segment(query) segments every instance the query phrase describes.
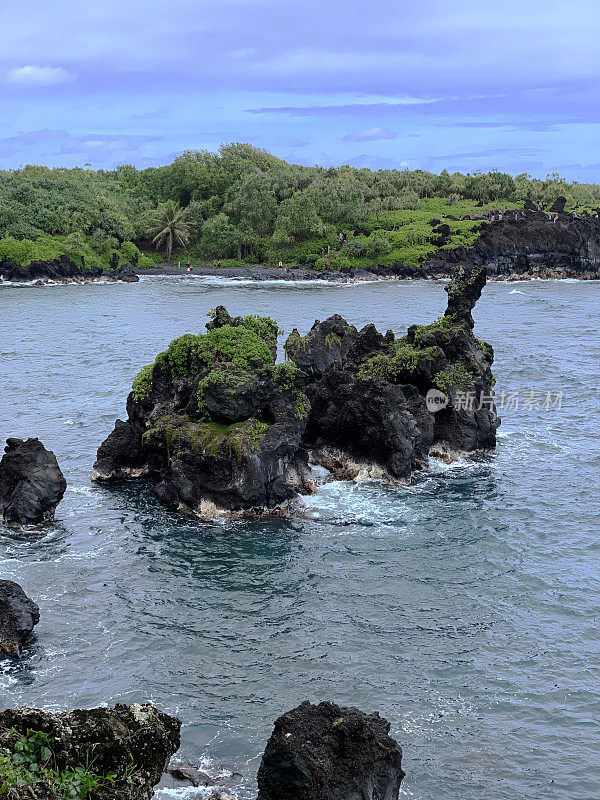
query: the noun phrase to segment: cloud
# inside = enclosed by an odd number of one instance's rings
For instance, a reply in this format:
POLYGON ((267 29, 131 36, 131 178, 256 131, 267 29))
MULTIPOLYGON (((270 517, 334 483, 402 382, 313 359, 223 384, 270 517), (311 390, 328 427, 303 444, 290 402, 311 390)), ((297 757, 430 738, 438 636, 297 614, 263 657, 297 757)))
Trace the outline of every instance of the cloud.
POLYGON ((48 86, 70 82, 75 80, 75 75, 69 72, 62 67, 56 67, 29 65, 24 66, 11 69, 6 73, 6 81, 11 84, 26 86, 48 86))
POLYGON ((281 106, 250 108, 244 110, 248 113, 257 115, 270 114, 276 114, 294 116, 368 116, 375 112, 381 112, 394 111, 400 109, 406 110, 407 106, 411 107, 434 104, 440 102, 441 98, 403 98, 395 102, 351 103, 327 105, 281 106))
POLYGON ((396 133, 384 127, 374 127, 361 130, 348 134, 343 137, 343 141, 350 142, 364 142, 388 139, 393 139, 397 137, 396 133))

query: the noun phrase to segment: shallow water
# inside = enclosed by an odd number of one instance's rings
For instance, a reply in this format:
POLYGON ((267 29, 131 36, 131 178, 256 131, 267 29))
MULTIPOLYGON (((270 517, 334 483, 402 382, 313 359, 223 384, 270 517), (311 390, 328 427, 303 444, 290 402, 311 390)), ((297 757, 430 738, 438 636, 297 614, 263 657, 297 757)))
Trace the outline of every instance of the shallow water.
MULTIPOLYGON (((599 283, 536 282, 488 285, 476 310, 476 334, 495 346, 497 392, 520 392, 520 408, 505 409, 496 455, 448 467, 435 463, 406 488, 332 482, 307 501, 308 518, 205 525, 175 516, 156 504, 151 492, 134 483, 119 489, 93 486, 89 479, 96 449, 121 415, 133 375, 176 335, 202 329, 209 309, 222 302, 233 313, 269 313, 289 332, 295 324, 303 334, 315 320, 338 311, 358 327, 372 320, 383 331, 431 321, 446 307, 441 283, 389 282, 334 286, 244 283, 153 277, 132 285, 0 287, 0 436, 38 436, 57 456, 69 484, 54 527, 42 533, 16 536, 0 526, 0 575, 18 581, 42 608, 36 643, 22 663, 1 663, 0 704, 64 708, 151 700, 184 720, 182 755, 217 770, 223 766, 243 772, 239 797, 252 797, 254 775, 274 718, 303 700, 330 700, 384 713, 404 751, 402 797, 423 800, 568 800, 590 800, 599 796, 600 510, 597 487, 600 468, 599 283), (524 407, 530 391, 564 391, 563 407, 549 410, 524 407)), ((163 791, 158 797, 202 797, 201 791, 163 791)))

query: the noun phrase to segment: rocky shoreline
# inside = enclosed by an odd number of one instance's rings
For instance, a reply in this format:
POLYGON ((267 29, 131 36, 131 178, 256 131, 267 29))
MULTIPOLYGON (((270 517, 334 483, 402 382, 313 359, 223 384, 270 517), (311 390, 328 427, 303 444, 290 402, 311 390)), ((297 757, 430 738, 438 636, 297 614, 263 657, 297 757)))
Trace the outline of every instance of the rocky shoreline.
POLYGON ((88 268, 78 267, 68 256, 64 255, 58 258, 48 261, 40 260, 33 261, 27 266, 18 265, 5 259, 0 262, 0 283, 33 285, 78 284, 84 284, 102 282, 139 282, 139 277, 136 273, 134 265, 129 263, 119 266, 112 270, 104 270, 100 267, 92 267, 88 268))
MULTIPOLYGON (((37 708, 14 708, 0 712, 0 787, 6 800, 50 800, 54 798, 84 798, 88 800, 150 800, 164 776, 171 776, 179 787, 214 787, 232 781, 215 779, 192 765, 170 759, 180 747, 181 720, 147 703, 53 713, 37 708)), ((314 705, 307 701, 276 719, 256 776, 259 800, 397 800, 404 773, 402 766, 402 749, 389 734, 391 724, 377 713, 367 714, 354 707, 341 707, 331 701, 314 705)), ((227 788, 214 788, 207 800, 236 800, 227 788)))
POLYGON ((424 280, 441 280, 450 278, 457 264, 486 267, 489 281, 521 281, 533 279, 557 280, 561 279, 600 280, 600 218, 560 213, 549 214, 528 208, 520 211, 503 211, 481 216, 480 236, 471 248, 443 249, 446 238, 443 233, 448 226, 441 223, 436 230, 440 231, 439 250, 431 257, 416 267, 400 264, 391 266, 377 265, 335 272, 325 272, 303 267, 292 267, 287 270, 258 264, 236 267, 194 266, 190 274, 185 267, 162 264, 152 268, 138 270, 139 275, 168 275, 242 279, 261 281, 271 280, 292 281, 319 280, 329 282, 365 281, 387 279, 424 280))
MULTIPOLYGON (((480 235, 471 248, 444 249, 448 242, 449 226, 440 219, 435 231, 439 233, 436 253, 415 267, 403 264, 385 265, 372 265, 338 271, 322 271, 307 267, 280 268, 257 264, 229 267, 222 267, 206 264, 194 265, 190 273, 187 268, 166 263, 144 269, 134 264, 125 264, 115 269, 81 268, 65 255, 51 261, 34 261, 26 267, 3 260, 0 264, 0 283, 35 285, 110 282, 136 282, 141 275, 222 278, 258 281, 321 281, 331 283, 383 280, 442 280, 450 278, 457 264, 486 267, 489 281, 521 281, 533 279, 557 280, 561 279, 600 280, 600 218, 566 213, 562 210, 550 214, 529 208, 517 211, 499 211, 476 215, 480 225, 480 235)), ((561 209, 562 203, 557 201, 556 209, 561 209)))

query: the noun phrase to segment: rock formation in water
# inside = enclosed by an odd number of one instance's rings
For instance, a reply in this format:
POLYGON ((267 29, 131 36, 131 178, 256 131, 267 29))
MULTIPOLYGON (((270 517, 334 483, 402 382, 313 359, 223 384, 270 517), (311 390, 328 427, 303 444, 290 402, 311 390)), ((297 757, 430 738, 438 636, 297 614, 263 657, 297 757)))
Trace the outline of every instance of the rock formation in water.
POLYGON ((267 744, 258 773, 258 800, 397 800, 400 784, 405 774, 401 767, 402 751, 396 741, 389 736, 390 724, 377 713, 367 715, 355 708, 341 707, 327 701, 316 705, 305 702, 276 720, 273 732, 267 744))
POLYGON ((99 267, 79 268, 68 256, 64 255, 49 261, 39 260, 32 261, 28 266, 17 265, 5 259, 0 262, 0 282, 4 281, 20 283, 85 283, 100 280, 111 281, 134 282, 140 280, 132 264, 125 264, 114 270, 106 271, 99 267))
POLYGON ((31 708, 11 709, 0 713, 0 754, 12 755, 17 740, 34 732, 45 734, 47 751, 36 753, 36 763, 43 769, 37 770, 41 780, 32 779, 28 788, 21 787, 21 793, 11 796, 39 800, 55 796, 52 790, 52 776, 44 776, 43 765, 48 764, 59 773, 81 767, 101 778, 100 786, 92 791, 93 800, 146 800, 153 796, 153 787, 158 784, 171 756, 179 748, 181 724, 179 720, 160 711, 150 704, 129 706, 117 705, 114 709, 100 708, 57 714, 31 708))
POLYGON ((154 479, 157 498, 171 507, 209 517, 219 513, 282 513, 293 498, 315 490, 310 464, 321 464, 340 478, 378 477, 395 482, 410 480, 411 471, 426 466, 430 449, 448 455, 494 447, 497 421, 491 397, 493 350, 473 336, 471 312, 485 284, 484 270, 459 268, 448 288, 449 300, 446 316, 428 326, 412 326, 405 337, 396 338, 390 330, 383 336, 371 324, 359 331, 338 314, 315 324, 305 337, 294 330, 285 342, 286 363, 275 364, 278 327, 270 318, 231 317, 223 307, 217 309, 206 334, 181 336, 137 376, 127 401, 128 421, 117 421, 115 428, 99 449, 93 477, 97 482, 146 477, 154 479), (447 402, 435 415, 428 407, 425 396, 432 391, 447 402))
POLYGON ((0 509, 4 522, 10 525, 45 524, 53 522, 55 509, 63 496, 67 485, 54 454, 46 449, 36 437, 25 440, 10 437, 6 442, 5 453, 0 461, 0 509))
POLYGON ((496 219, 483 223, 480 236, 469 250, 461 248, 448 251, 439 251, 416 271, 431 277, 448 275, 457 263, 485 267, 490 278, 506 279, 549 278, 565 278, 598 279, 600 275, 600 219, 586 215, 564 214, 564 198, 558 198, 551 210, 551 214, 539 211, 507 211, 497 215, 496 219))
POLYGON ((38 624, 40 615, 38 606, 29 598, 18 584, 9 580, 0 580, 0 656, 7 656, 11 658, 20 658, 23 646, 30 639, 34 626, 38 624))

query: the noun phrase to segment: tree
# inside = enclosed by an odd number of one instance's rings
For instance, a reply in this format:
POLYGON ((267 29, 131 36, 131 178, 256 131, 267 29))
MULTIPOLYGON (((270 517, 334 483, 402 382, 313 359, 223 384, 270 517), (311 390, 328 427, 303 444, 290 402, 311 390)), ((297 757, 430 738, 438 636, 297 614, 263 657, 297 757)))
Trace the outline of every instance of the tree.
POLYGON ((171 257, 173 246, 185 247, 189 242, 190 236, 190 227, 187 219, 188 211, 172 200, 161 204, 149 215, 147 233, 152 237, 152 242, 157 250, 164 248, 167 262, 171 257))

